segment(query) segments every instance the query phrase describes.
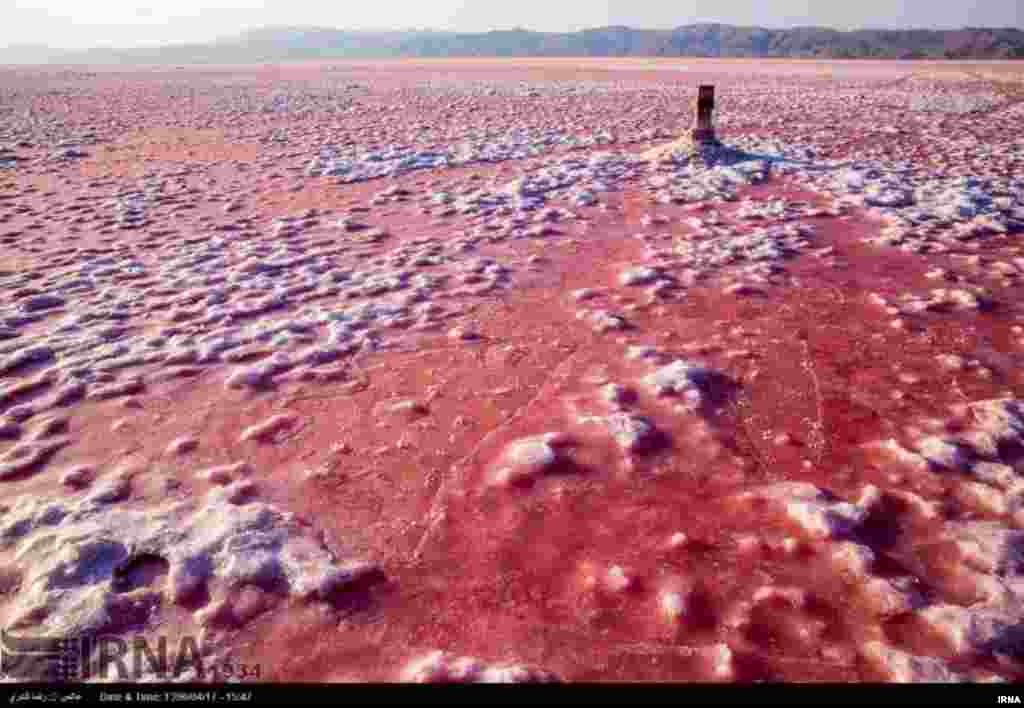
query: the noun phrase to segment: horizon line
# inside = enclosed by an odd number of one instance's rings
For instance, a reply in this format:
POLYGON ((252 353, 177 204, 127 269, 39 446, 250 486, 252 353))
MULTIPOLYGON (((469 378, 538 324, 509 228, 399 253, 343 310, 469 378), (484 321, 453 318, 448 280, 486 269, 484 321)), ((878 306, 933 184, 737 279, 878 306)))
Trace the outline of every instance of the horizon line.
POLYGON ((702 26, 713 26, 782 31, 805 29, 827 30, 845 33, 852 33, 864 31, 929 32, 949 32, 975 30, 1007 30, 1024 32, 1024 28, 1011 26, 974 26, 970 25, 939 27, 917 26, 840 26, 805 24, 797 24, 785 26, 773 26, 765 24, 736 24, 718 21, 695 21, 687 23, 669 26, 646 27, 621 24, 596 25, 574 30, 539 30, 519 25, 481 30, 460 30, 431 27, 391 28, 357 27, 340 27, 325 25, 302 25, 274 24, 244 27, 236 33, 203 40, 174 40, 163 42, 143 42, 132 45, 118 44, 102 44, 74 47, 63 47, 34 42, 0 44, 0 50, 19 49, 44 49, 52 51, 78 52, 96 50, 110 51, 203 45, 242 39, 247 33, 272 30, 321 31, 360 33, 432 33, 462 35, 479 35, 503 32, 524 32, 549 35, 576 34, 596 30, 621 28, 636 31, 671 31, 684 28, 702 26))

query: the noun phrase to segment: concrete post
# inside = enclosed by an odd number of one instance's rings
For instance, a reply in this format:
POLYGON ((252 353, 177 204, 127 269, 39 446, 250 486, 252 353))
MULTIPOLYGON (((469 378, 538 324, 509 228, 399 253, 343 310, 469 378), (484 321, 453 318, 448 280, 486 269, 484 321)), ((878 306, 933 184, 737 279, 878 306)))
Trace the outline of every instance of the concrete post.
POLYGON ((701 85, 698 92, 697 115, 697 123, 692 132, 693 141, 700 143, 712 143, 717 142, 712 119, 714 108, 715 89, 713 85, 701 85))

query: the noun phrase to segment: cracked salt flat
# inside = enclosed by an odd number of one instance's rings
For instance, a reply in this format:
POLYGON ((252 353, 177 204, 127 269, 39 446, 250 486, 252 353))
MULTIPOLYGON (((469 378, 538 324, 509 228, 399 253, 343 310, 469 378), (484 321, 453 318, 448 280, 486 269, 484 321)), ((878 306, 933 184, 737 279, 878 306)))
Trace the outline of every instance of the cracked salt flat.
MULTIPOLYGON (((94 492, 75 504, 21 498, 6 510, 2 535, 5 545, 13 546, 16 566, 24 569, 23 589, 10 621, 11 628, 35 627, 61 637, 97 636, 142 621, 163 596, 174 603, 186 603, 216 582, 230 602, 234 588, 250 584, 269 589, 282 584, 293 594, 327 600, 369 571, 336 562, 331 552, 304 536, 291 518, 260 502, 243 502, 235 495, 211 494, 206 506, 194 509, 174 507, 155 514, 105 508, 123 499, 124 493, 94 492), (164 587, 137 587, 125 592, 117 589, 117 574, 140 558, 161 559, 168 568, 164 587)), ((213 621, 208 613, 199 619, 213 621)))

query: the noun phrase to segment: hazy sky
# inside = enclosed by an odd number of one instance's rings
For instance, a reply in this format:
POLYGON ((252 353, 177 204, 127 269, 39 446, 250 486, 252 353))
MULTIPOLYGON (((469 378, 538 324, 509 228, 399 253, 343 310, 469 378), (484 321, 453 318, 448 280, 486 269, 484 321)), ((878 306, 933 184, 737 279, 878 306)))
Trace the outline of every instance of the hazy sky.
POLYGON ((201 0, 0 0, 0 46, 37 43, 60 47, 123 46, 199 41, 228 36, 245 29, 271 25, 314 25, 347 28, 428 28, 473 31, 519 27, 548 31, 565 31, 612 24, 649 28, 666 28, 694 22, 712 21, 778 27, 813 24, 846 29, 856 27, 914 27, 946 28, 968 26, 1024 27, 1024 0, 818 0, 769 0, 760 3, 743 0, 201 0))

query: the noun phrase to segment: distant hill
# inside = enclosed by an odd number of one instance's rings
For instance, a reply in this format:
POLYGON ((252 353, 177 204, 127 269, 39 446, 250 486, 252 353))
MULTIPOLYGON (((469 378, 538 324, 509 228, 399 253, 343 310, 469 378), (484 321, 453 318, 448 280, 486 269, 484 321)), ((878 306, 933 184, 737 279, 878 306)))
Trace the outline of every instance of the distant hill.
POLYGON ((569 33, 542 33, 522 29, 500 30, 481 33, 461 33, 425 30, 383 31, 354 31, 317 27, 273 27, 258 29, 212 42, 129 49, 62 50, 38 46, 0 47, 0 63, 129 63, 152 64, 183 63, 244 63, 326 58, 427 57, 703 57, 934 59, 1024 59, 1024 31, 1013 28, 966 28, 955 30, 866 30, 843 31, 819 27, 774 29, 707 23, 682 26, 669 30, 644 30, 615 25, 569 33))
POLYGON ((50 48, 44 45, 25 44, 0 47, 0 64, 6 63, 17 64, 43 64, 55 61, 66 52, 62 50, 50 48))

